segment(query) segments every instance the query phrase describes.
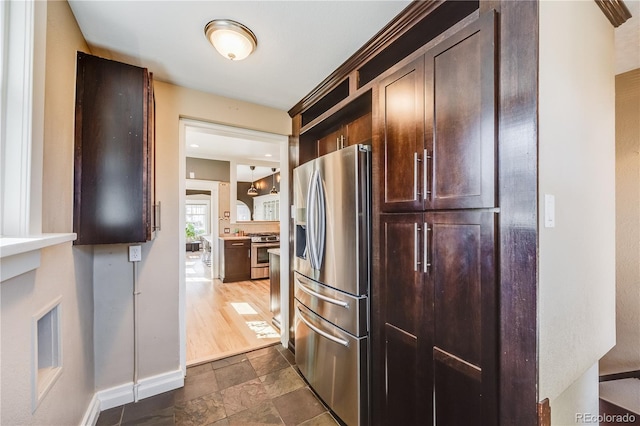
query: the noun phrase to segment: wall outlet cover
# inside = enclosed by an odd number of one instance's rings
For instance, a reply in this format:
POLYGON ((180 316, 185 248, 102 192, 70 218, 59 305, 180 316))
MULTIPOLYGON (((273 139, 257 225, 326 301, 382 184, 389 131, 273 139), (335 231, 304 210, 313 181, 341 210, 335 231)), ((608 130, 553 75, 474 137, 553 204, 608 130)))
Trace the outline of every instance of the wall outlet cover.
POLYGON ((138 262, 142 260, 142 256, 141 245, 132 245, 134 246, 129 246, 129 261, 132 262, 138 262))

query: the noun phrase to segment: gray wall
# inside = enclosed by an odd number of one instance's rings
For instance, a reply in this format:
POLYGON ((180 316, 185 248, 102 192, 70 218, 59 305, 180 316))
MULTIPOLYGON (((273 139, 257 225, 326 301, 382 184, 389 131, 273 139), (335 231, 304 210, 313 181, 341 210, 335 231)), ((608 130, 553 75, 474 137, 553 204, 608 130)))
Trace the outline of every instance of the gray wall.
POLYGON ((188 157, 186 159, 186 179, 190 178, 190 171, 195 173, 195 179, 203 180, 220 181, 229 182, 230 178, 230 161, 224 161, 188 157))

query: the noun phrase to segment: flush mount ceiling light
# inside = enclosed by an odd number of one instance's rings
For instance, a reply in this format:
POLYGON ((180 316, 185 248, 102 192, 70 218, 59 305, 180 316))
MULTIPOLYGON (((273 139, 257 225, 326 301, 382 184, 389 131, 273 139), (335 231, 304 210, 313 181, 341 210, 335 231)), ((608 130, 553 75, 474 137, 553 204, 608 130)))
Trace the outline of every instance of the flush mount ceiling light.
POLYGON ((255 196, 258 195, 258 192, 254 185, 253 180, 253 172, 255 168, 255 166, 250 166, 252 179, 251 185, 247 192, 247 195, 251 196, 255 196))
POLYGON ((244 59, 252 53, 257 48, 257 39, 253 32, 247 27, 242 24, 235 21, 223 19, 211 20, 206 26, 204 30, 207 38, 221 55, 231 60, 240 60, 244 59))

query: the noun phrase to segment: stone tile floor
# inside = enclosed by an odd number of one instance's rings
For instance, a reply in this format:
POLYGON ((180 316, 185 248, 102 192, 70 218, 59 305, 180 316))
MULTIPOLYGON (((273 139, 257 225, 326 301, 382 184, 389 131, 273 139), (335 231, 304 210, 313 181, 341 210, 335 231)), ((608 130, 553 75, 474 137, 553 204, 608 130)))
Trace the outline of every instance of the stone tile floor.
POLYGON ((338 424, 322 403, 315 396, 294 367, 294 355, 280 344, 259 350, 188 368, 184 387, 179 389, 101 412, 96 426, 153 425, 215 426, 240 425, 286 425, 325 426, 338 424))

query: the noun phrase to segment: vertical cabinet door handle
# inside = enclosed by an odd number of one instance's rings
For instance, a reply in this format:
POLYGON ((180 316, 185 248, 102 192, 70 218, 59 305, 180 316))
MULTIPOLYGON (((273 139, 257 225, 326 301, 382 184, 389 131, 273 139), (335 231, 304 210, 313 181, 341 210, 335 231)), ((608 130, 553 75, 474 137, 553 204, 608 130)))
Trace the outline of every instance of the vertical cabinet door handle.
POLYGON ((431 193, 429 188, 428 171, 428 160, 431 160, 432 157, 429 154, 428 150, 424 148, 423 157, 423 188, 424 188, 423 192, 423 196, 424 200, 428 200, 431 193))
POLYGON ((414 172, 413 193, 413 197, 414 201, 417 200, 418 196, 418 164, 419 160, 417 151, 414 154, 414 172))
POLYGON ((417 272, 419 271, 419 266, 421 263, 419 259, 419 234, 420 228, 418 223, 414 223, 414 271, 417 272))
POLYGON ((423 234, 424 239, 423 256, 423 272, 428 273, 428 268, 432 265, 429 261, 429 233, 430 229, 427 222, 426 221, 423 225, 424 235, 423 234))

